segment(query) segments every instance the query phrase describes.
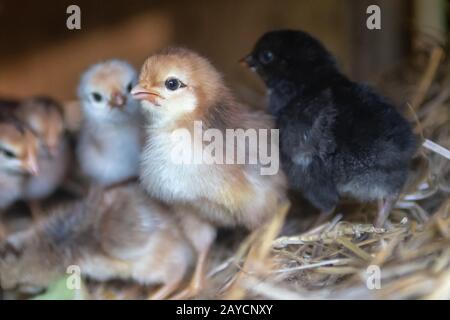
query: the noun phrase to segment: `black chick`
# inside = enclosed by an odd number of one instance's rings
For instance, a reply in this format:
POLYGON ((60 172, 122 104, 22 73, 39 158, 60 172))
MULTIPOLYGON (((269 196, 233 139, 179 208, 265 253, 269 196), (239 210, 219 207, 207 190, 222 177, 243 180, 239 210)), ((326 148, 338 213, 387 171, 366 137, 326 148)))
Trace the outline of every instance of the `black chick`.
POLYGON ((318 40, 304 32, 289 30, 267 32, 260 38, 251 54, 245 58, 246 64, 262 78, 268 88, 269 100, 269 111, 275 116, 280 133, 281 161, 288 178, 291 188, 301 191, 308 200, 321 211, 323 216, 332 213, 341 196, 348 196, 364 201, 379 200, 379 211, 376 225, 382 226, 406 181, 409 163, 417 148, 417 142, 410 125, 391 104, 367 86, 350 80, 340 72, 333 57, 318 40))

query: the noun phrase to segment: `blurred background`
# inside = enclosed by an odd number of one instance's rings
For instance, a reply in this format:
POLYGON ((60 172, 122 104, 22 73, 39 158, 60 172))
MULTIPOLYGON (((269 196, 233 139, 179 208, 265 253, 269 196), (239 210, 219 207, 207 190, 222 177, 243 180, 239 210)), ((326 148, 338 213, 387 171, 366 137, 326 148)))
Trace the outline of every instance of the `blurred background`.
POLYGON ((100 60, 115 57, 126 59, 139 68, 144 59, 155 50, 168 45, 182 45, 197 50, 208 57, 224 74, 228 82, 244 100, 252 99, 247 91, 264 92, 257 79, 236 62, 249 51, 256 40, 265 31, 282 28, 303 29, 320 38, 337 57, 343 69, 354 79, 375 82, 382 73, 392 69, 410 56, 415 47, 420 46, 417 42, 417 34, 427 33, 426 39, 442 46, 447 44, 447 22, 448 2, 444 0, 323 0, 319 1, 307 0, 192 0, 188 1, 178 0, 167 1, 153 0, 98 0, 66 1, 0 0, 0 97, 23 97, 36 94, 48 94, 65 101, 75 98, 76 87, 80 74, 87 66, 100 60), (382 30, 370 30, 366 29, 367 7, 375 3, 381 7, 382 30), (68 30, 66 26, 66 7, 76 3, 81 9, 81 30, 68 30))

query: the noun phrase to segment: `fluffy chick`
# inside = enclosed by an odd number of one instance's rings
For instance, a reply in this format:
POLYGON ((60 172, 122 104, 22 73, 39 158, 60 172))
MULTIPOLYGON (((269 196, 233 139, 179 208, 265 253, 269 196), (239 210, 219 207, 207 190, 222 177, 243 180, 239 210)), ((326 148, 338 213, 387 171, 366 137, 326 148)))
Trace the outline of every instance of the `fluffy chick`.
POLYGON ((380 206, 377 225, 382 225, 396 200, 407 178, 408 165, 416 150, 416 140, 409 124, 392 105, 367 86, 350 80, 340 72, 332 55, 313 37, 301 31, 282 30, 267 33, 258 40, 252 52, 245 60, 251 69, 257 72, 268 88, 269 100, 269 111, 275 116, 280 133, 281 159, 291 187, 301 191, 310 202, 325 214, 332 212, 342 196, 350 196, 363 201, 379 200, 380 206))
POLYGON ((23 186, 29 176, 38 174, 38 139, 32 132, 15 118, 0 112, 0 210, 5 209, 13 203, 23 197, 23 186))
POLYGON ((56 101, 48 97, 35 97, 25 100, 18 106, 17 111, 18 117, 35 133, 39 140, 38 164, 39 168, 39 174, 28 178, 24 187, 24 199, 34 201, 48 197, 61 185, 65 178, 70 157, 70 150, 68 140, 65 134, 64 116, 62 106, 56 101))
POLYGON ((214 238, 216 226, 232 227, 238 225, 253 229, 267 221, 275 212, 280 200, 285 196, 284 176, 280 171, 273 175, 260 175, 261 162, 255 165, 239 164, 205 164, 176 163, 171 156, 173 150, 179 148, 180 142, 170 138, 177 129, 186 129, 193 134, 194 121, 202 121, 203 130, 212 129, 220 130, 225 137, 225 130, 241 128, 269 129, 273 126, 271 116, 256 112, 252 112, 236 101, 217 70, 204 58, 189 50, 181 48, 169 48, 153 55, 146 60, 142 68, 138 85, 131 91, 135 98, 141 100, 141 106, 147 119, 146 132, 146 142, 142 157, 140 176, 142 185, 152 195, 164 201, 177 204, 178 212, 183 220, 182 226, 198 253, 197 269, 187 295, 195 295, 201 286, 204 265, 207 253, 214 238))
POLYGON ((139 169, 139 160, 141 148, 141 120, 138 103, 131 98, 130 92, 136 81, 137 75, 135 69, 126 62, 118 60, 111 60, 91 66, 82 76, 78 91, 79 98, 81 102, 84 119, 80 132, 77 154, 83 173, 97 183, 104 185, 110 185, 133 177, 137 177, 139 169))
POLYGON ((5 289, 23 286, 44 287, 63 274, 69 265, 78 265, 83 275, 99 281, 114 279, 133 280, 144 285, 162 284, 161 288, 150 297, 160 299, 168 297, 179 286, 193 259, 193 251, 181 232, 169 209, 160 203, 148 197, 136 182, 102 191, 98 188, 91 191, 87 198, 52 214, 33 228, 10 236, 5 240, 0 249, 0 286, 5 289))

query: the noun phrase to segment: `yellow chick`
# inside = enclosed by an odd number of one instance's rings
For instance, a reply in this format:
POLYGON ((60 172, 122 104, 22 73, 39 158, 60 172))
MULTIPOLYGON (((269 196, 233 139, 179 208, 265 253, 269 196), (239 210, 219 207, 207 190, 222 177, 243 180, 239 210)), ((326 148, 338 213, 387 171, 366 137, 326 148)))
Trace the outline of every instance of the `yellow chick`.
MULTIPOLYGON (((220 226, 225 227, 244 226, 250 229, 259 227, 275 214, 280 201, 284 200, 286 184, 284 174, 279 169, 267 175, 261 174, 262 164, 261 159, 254 163, 194 163, 174 161, 173 151, 185 147, 186 142, 173 139, 179 132, 189 132, 194 144, 199 141, 195 126, 199 123, 202 130, 211 129, 225 137, 227 130, 269 130, 273 128, 273 121, 268 115, 252 111, 237 101, 223 80, 220 74, 207 59, 192 51, 181 48, 170 48, 150 56, 145 62, 141 70, 138 85, 133 88, 132 95, 141 102, 141 106, 146 119, 146 141, 142 157, 140 177, 143 186, 150 195, 177 206, 177 212, 182 220, 182 226, 198 253, 197 267, 191 283, 186 292, 186 297, 196 295, 202 286, 207 253, 215 237, 215 227, 220 226)), ((260 141, 260 145, 252 151, 244 150, 246 136, 236 136, 237 143, 232 150, 253 156, 264 148, 269 148, 275 155, 278 150, 277 141, 269 142, 260 141)), ((195 147, 189 148, 192 158, 202 158, 203 151, 195 147)), ((201 139, 201 148, 210 145, 201 139)), ((224 143, 225 149, 230 141, 224 143)))

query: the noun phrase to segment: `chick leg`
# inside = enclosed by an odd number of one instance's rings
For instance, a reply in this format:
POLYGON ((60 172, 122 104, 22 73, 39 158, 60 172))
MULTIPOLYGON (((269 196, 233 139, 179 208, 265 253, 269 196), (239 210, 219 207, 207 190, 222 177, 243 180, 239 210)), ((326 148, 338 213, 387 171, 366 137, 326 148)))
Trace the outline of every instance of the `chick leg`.
POLYGON ((396 195, 388 196, 384 199, 380 199, 378 205, 378 214, 375 222, 375 226, 379 228, 383 227, 387 218, 388 218, 390 212, 397 200, 399 195, 397 193, 396 195))
POLYGON ((322 224, 331 216, 335 209, 334 207, 333 209, 332 209, 328 211, 321 211, 318 218, 317 218, 312 227, 316 227, 321 225, 322 224))
POLYGON ((150 300, 161 300, 166 299, 177 289, 180 284, 181 281, 172 281, 166 284, 165 284, 155 292, 151 294, 148 298, 150 300))
POLYGON ((216 236, 216 229, 210 224, 198 218, 193 214, 187 214, 185 210, 181 216, 181 225, 184 233, 191 243, 197 253, 197 257, 195 269, 193 276, 187 288, 173 297, 173 299, 188 299, 196 296, 204 286, 207 259, 210 248, 216 236))
POLYGON ((207 257, 209 252, 209 247, 203 251, 198 253, 198 257, 196 263, 194 274, 187 288, 186 288, 171 298, 177 300, 185 299, 189 299, 195 297, 200 291, 204 286, 207 257))
POLYGON ((180 286, 186 273, 189 264, 184 265, 177 263, 167 268, 168 276, 162 286, 154 292, 148 296, 148 299, 153 300, 159 300, 168 299, 180 286))

